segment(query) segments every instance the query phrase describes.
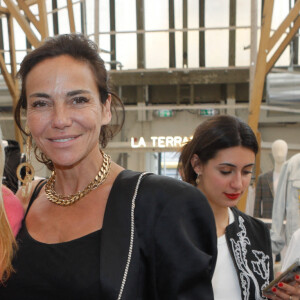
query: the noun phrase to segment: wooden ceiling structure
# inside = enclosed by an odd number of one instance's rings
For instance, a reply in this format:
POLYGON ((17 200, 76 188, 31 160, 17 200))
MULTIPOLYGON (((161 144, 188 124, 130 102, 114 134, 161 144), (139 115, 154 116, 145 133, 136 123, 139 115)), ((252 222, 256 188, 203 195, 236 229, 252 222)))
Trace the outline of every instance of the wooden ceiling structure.
MULTIPOLYGON (((116 51, 116 37, 115 0, 109 0, 110 8, 110 52, 111 66, 110 77, 116 89, 120 92, 125 104, 131 105, 140 102, 149 103, 149 90, 152 97, 150 101, 152 105, 165 104, 200 104, 203 100, 203 94, 212 103, 216 103, 220 99, 234 98, 238 101, 246 101, 249 105, 249 117, 248 121, 253 130, 258 134, 258 127, 261 103, 263 98, 264 85, 266 76, 270 71, 284 50, 290 43, 298 31, 300 24, 300 0, 295 2, 294 6, 274 33, 271 29, 271 24, 274 5, 274 0, 263 0, 263 7, 260 42, 257 55, 255 41, 258 27, 253 24, 252 29, 254 33, 252 52, 253 60, 257 62, 254 66, 244 67, 235 67, 236 35, 236 0, 229 0, 230 5, 229 18, 229 41, 228 68, 217 68, 211 69, 205 67, 205 4, 205 0, 199 0, 199 69, 188 69, 188 48, 187 35, 188 29, 187 0, 183 0, 183 27, 181 31, 183 39, 182 47, 183 59, 183 68, 176 67, 175 51, 174 0, 169 0, 169 61, 169 69, 163 70, 150 70, 145 67, 145 39, 144 0, 136 0, 137 69, 127 71, 117 70, 116 51), (171 101, 166 98, 164 103, 160 103, 157 99, 165 95, 172 95, 171 101), (256 70, 251 78, 251 68, 256 70), (248 91, 250 86, 250 98, 248 91), (247 96, 244 95, 247 89, 247 96)), ((29 46, 34 48, 38 47, 45 37, 49 37, 49 29, 47 18, 46 0, 4 0, 0 1, 0 15, 6 15, 9 41, 9 49, 10 63, 5 62, 4 55, 0 55, 0 71, 4 78, 12 99, 12 106, 15 107, 19 94, 19 85, 16 75, 17 71, 15 34, 13 20, 15 20, 25 34, 29 46), (33 4, 37 8, 38 13, 32 11, 33 4), (1 6, 2 2, 6 6, 1 6)), ((67 0, 69 31, 75 33, 74 7, 75 1, 67 0)), ((94 0, 95 16, 95 28, 94 37, 95 43, 99 42, 99 0, 94 0)), ((22 138, 20 132, 15 130, 16 137, 22 148, 22 138)), ((258 0, 251 0, 251 5, 254 11, 258 0)), ((0 39, 0 51, 4 49, 0 39)), ((298 48, 298 37, 294 43, 298 48)), ((255 24, 258 17, 254 13, 255 24)), ((53 26, 59 26, 54 21, 53 26)), ((58 2, 52 0, 52 4, 58 2)), ((57 29, 53 33, 59 33, 57 29)), ((296 57, 296 65, 299 59, 296 57)))
MULTIPOLYGON (((276 31, 272 32, 271 27, 272 17, 274 5, 274 0, 265 0, 264 3, 262 21, 260 41, 256 62, 255 75, 252 87, 251 96, 249 103, 249 112, 248 123, 257 136, 259 142, 260 140, 260 136, 258 128, 260 113, 260 107, 262 102, 264 86, 266 77, 273 67, 285 49, 291 42, 294 37, 298 32, 300 25, 300 1, 296 1, 294 6, 286 17, 279 26, 276 31)), ((256 177, 257 179, 260 172, 260 152, 256 158, 256 177)), ((238 207, 244 212, 246 208, 246 194, 239 203, 238 207)))
MULTIPOLYGON (((300 0, 295 2, 294 6, 278 28, 273 33, 271 28, 274 0, 263 0, 263 8, 259 48, 256 56, 256 44, 257 24, 252 26, 252 33, 254 32, 251 62, 256 61, 254 66, 246 68, 235 68, 236 10, 236 0, 230 0, 229 33, 229 67, 211 70, 205 67, 205 0, 199 0, 199 70, 195 69, 191 70, 176 68, 175 51, 174 0, 169 0, 169 70, 145 70, 145 39, 144 16, 144 0, 136 0, 137 48, 137 70, 121 71, 116 70, 116 57, 115 0, 110 0, 110 23, 111 67, 110 76, 114 85, 122 95, 125 100, 125 104, 135 104, 149 101, 149 86, 152 90, 152 105, 162 104, 155 101, 155 95, 162 95, 165 87, 165 94, 171 94, 176 100, 171 104, 181 105, 185 93, 189 100, 187 104, 201 103, 202 98, 195 99, 195 93, 210 95, 213 104, 215 100, 216 87, 221 91, 225 89, 225 98, 230 97, 238 99, 240 90, 250 89, 247 100, 249 104, 249 115, 248 122, 259 138, 258 128, 260 112, 260 106, 262 102, 266 75, 268 74, 284 50, 297 34, 300 24, 300 0), (136 98, 136 103, 126 103, 126 99, 136 98), (252 67, 253 76, 250 75, 252 67)), ((25 34, 29 45, 34 48, 38 47, 43 40, 50 35, 47 19, 46 0, 2 0, 6 6, 0 6, 0 15, 6 15, 9 41, 9 49, 10 63, 4 61, 4 52, 0 56, 0 70, 11 96, 13 109, 16 105, 19 95, 19 83, 16 77, 17 71, 15 33, 13 19, 17 22, 25 34), (38 14, 32 12, 33 5, 38 8, 38 14)), ((183 0, 183 65, 188 67, 187 34, 187 0, 183 0)), ((75 33, 75 25, 73 5, 73 0, 67 0, 69 31, 75 33)), ((95 12, 95 30, 94 37, 95 43, 99 42, 99 0, 94 0, 95 12)), ((23 140, 20 132, 15 125, 15 136, 22 149, 23 140)), ((241 210, 245 211, 246 197, 238 204, 241 210)), ((257 0, 251 0, 252 14, 257 4, 257 0)), ((0 50, 4 51, 3 43, 0 36, 0 50)), ((298 37, 294 44, 298 48, 298 37)), ((245 99, 245 93, 241 93, 241 98, 245 99)), ((259 154, 256 162, 259 167, 259 154)), ((253 13, 256 24, 257 16, 253 13)), ((59 26, 55 22, 52 26, 59 26)), ((58 33, 57 28, 53 33, 58 33)), ((298 57, 295 61, 298 65, 298 57)), ((52 0, 52 4, 57 2, 52 0)), ((256 168, 258 173, 260 168, 256 168)))
MULTIPOLYGON (((266 74, 270 71, 281 54, 297 33, 300 23, 299 15, 300 1, 296 2, 289 14, 275 32, 271 36, 271 23, 274 4, 274 0, 265 0, 262 19, 260 43, 254 77, 251 79, 251 68, 235 67, 236 11, 236 0, 230 0, 229 33, 229 68, 205 68, 205 8, 205 0, 199 0, 199 69, 185 70, 176 66, 175 51, 174 6, 174 0, 169 0, 169 71, 159 70, 145 70, 145 39, 144 16, 144 0, 136 0, 137 38, 137 69, 119 72, 116 68, 116 61, 115 0, 110 0, 111 66, 111 78, 114 85, 121 92, 126 104, 135 104, 139 102, 148 102, 149 87, 153 95, 158 93, 156 87, 161 91, 165 88, 165 93, 174 94, 171 98, 177 101, 166 99, 163 104, 192 104, 201 103, 203 94, 212 95, 207 97, 213 102, 218 98, 234 97, 238 101, 244 98, 249 104, 249 123, 256 133, 258 126, 260 107, 263 96, 263 91, 266 74), (249 88, 249 80, 251 89, 250 95, 245 96, 245 90, 249 88), (269 59, 268 54, 277 46, 276 52, 269 59), (285 34, 284 41, 278 45, 278 41, 285 34), (217 86, 219 86, 218 95, 214 95, 217 86), (196 99, 195 94, 200 95, 196 99)), ((7 64, 4 60, 4 55, 0 55, 0 69, 12 97, 14 107, 18 98, 19 89, 16 74, 17 70, 15 41, 13 19, 15 19, 24 32, 30 46, 34 48, 38 47, 42 40, 49 35, 49 31, 47 19, 46 0, 2 0, 6 6, 0 6, 0 15, 6 15, 9 41, 10 67, 10 72, 8 71, 7 64), (38 15, 33 13, 31 9, 33 5, 38 6, 38 15)), ((188 66, 187 33, 187 0, 183 0, 183 66, 188 66)), ((75 24, 73 6, 75 1, 67 0, 68 19, 70 32, 75 32, 75 24)), ((99 15, 95 14, 95 41, 99 42, 99 15)), ((94 0, 95 11, 99 10, 99 0, 94 0)), ((158 102, 154 96, 152 100, 153 105, 162 104, 158 102)), ((0 40, 0 52, 3 46, 0 40)), ((295 43, 298 48, 298 38, 295 43)), ((256 0, 250 1, 255 4, 256 0)))

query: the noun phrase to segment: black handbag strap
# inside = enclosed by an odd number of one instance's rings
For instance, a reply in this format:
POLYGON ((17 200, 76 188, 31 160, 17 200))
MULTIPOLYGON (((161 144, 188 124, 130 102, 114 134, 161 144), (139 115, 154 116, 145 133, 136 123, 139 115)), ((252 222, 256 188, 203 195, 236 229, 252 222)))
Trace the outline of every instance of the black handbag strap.
POLYGON ((29 210, 32 204, 37 197, 39 193, 45 184, 46 184, 47 180, 45 179, 43 179, 39 181, 35 187, 30 199, 25 215, 24 220, 25 218, 26 217, 29 210))

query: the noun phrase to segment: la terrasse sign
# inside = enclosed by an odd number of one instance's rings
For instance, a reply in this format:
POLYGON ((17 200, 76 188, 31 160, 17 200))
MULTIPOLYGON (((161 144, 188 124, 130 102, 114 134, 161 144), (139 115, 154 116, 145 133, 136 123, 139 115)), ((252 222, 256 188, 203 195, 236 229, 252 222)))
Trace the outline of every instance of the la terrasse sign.
POLYGON ((176 148, 181 147, 191 139, 192 137, 171 136, 152 136, 150 137, 151 141, 150 142, 146 142, 144 138, 144 137, 137 138, 133 137, 131 137, 131 148, 145 148, 150 146, 154 148, 158 147, 159 148, 176 148))

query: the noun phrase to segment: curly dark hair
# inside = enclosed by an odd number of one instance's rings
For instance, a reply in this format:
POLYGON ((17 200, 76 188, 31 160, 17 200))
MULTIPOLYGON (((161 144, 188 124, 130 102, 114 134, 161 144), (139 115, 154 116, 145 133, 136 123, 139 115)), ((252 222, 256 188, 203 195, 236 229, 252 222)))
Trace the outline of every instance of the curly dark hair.
MULTIPOLYGON (((46 59, 64 55, 68 55, 77 60, 85 62, 89 65, 94 75, 98 89, 101 103, 104 104, 111 93, 112 97, 112 110, 114 111, 116 118, 116 124, 112 125, 109 124, 102 126, 99 138, 100 145, 104 148, 107 146, 109 140, 119 132, 124 124, 125 114, 124 106, 120 98, 110 90, 108 83, 108 75, 103 61, 98 52, 98 46, 92 41, 82 34, 65 34, 47 38, 43 43, 43 44, 24 57, 17 75, 22 80, 21 93, 16 106, 14 114, 16 123, 20 130, 26 135, 28 134, 23 127, 21 121, 22 109, 27 110, 26 87, 26 79, 29 72, 39 63, 46 59), (119 113, 117 113, 117 108, 120 107, 119 113)), ((34 150, 37 160, 45 164, 51 170, 53 170, 53 165, 51 160, 34 145, 34 150)))

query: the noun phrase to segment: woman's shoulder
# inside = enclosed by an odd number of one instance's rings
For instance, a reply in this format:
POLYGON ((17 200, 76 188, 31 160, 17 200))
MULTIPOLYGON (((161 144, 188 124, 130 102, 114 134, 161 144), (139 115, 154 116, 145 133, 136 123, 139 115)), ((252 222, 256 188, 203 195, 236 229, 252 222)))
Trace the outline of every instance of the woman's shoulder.
POLYGON ((243 218, 244 222, 249 226, 255 226, 253 227, 263 228, 267 230, 268 230, 268 228, 267 224, 260 220, 245 213, 241 211, 235 207, 234 207, 230 209, 232 210, 232 211, 235 216, 235 218, 239 217, 239 216, 243 218))
POLYGON ((199 189, 195 187, 190 184, 178 179, 167 176, 162 175, 158 175, 151 173, 147 173, 143 179, 141 183, 141 189, 150 196, 162 199, 166 202, 166 198, 174 200, 177 199, 185 199, 186 202, 190 198, 196 197, 198 199, 204 197, 202 193, 199 189))
MULTIPOLYGON (((191 202, 197 202, 199 206, 208 205, 206 199, 200 190, 190 184, 177 179, 166 176, 153 174, 154 173, 146 173, 141 180, 140 185, 138 191, 139 198, 143 199, 142 203, 146 205, 151 205, 155 206, 159 205, 161 208, 171 203, 173 204, 178 203, 184 203, 184 205, 191 202)), ((133 192, 140 177, 142 173, 134 171, 129 170, 125 170, 120 173, 117 179, 117 186, 122 188, 125 191, 129 191, 133 192)))
POLYGON ((132 181, 133 183, 137 181, 139 177, 143 174, 143 178, 141 182, 143 182, 146 189, 147 188, 152 188, 161 190, 162 189, 167 189, 171 187, 176 189, 180 189, 185 188, 193 190, 197 190, 200 191, 195 187, 194 187, 190 184, 174 178, 167 176, 161 175, 157 175, 153 173, 149 172, 141 172, 129 170, 124 170, 118 175, 117 180, 120 181, 132 181))

